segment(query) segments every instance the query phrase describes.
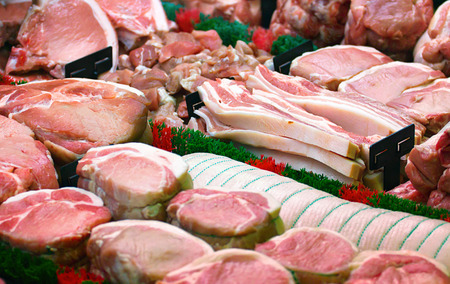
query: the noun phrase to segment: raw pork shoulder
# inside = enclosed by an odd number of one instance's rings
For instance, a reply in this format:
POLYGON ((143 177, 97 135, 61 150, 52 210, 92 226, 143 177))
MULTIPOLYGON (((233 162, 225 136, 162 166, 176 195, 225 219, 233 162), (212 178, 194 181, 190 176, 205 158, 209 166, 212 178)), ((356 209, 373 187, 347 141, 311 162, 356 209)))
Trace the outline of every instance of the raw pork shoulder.
POLYGON ((300 283, 341 283, 346 277, 348 273, 350 263, 356 255, 357 249, 355 245, 338 233, 324 229, 303 227, 288 230, 283 235, 273 238, 267 242, 256 246, 255 250, 268 256, 276 260, 291 271, 294 271, 296 276, 300 283))
POLYGON ((152 283, 163 278, 166 274, 192 262, 198 258, 213 252, 212 248, 205 242, 174 226, 159 221, 129 220, 112 222, 95 227, 88 242, 87 253, 91 261, 91 272, 97 273, 114 283, 152 283))
POLYGON ((35 133, 38 139, 42 141, 59 162, 69 162, 84 154, 89 148, 131 141, 140 137, 145 129, 146 125, 147 111, 146 104, 149 103, 141 91, 127 86, 98 80, 80 79, 62 79, 29 83, 18 86, 0 86, 0 114, 8 116, 30 127, 35 133))
POLYGON ((414 49, 414 61, 425 64, 436 70, 441 70, 448 76, 450 76, 450 17, 449 18, 450 1, 446 1, 437 9, 427 29, 417 43, 414 49))
POLYGON ((17 34, 19 30, 21 24, 25 17, 29 7, 31 6, 32 2, 31 0, 7 0, 6 3, 3 0, 0 4, 0 47, 2 47, 6 41, 9 41, 15 43, 17 34))
POLYGON ((210 254, 206 255, 181 268, 170 273, 159 283, 162 284, 178 283, 191 284, 213 283, 217 284, 248 283, 292 284, 295 283, 289 271, 276 261, 260 253, 254 251, 239 249, 226 249, 210 254))
POLYGON ((64 65, 70 62, 109 46, 113 47, 113 66, 111 70, 115 69, 117 63, 118 49, 117 37, 115 31, 106 15, 94 0, 41 0, 38 5, 32 5, 19 31, 18 39, 20 46, 12 49, 6 68, 6 73, 17 72, 25 72, 42 68, 50 72, 54 77, 61 78, 65 76, 64 65))
POLYGON ((270 238, 284 232, 284 225, 279 217, 279 213, 281 205, 269 195, 264 193, 255 193, 218 187, 204 187, 181 192, 171 200, 167 208, 168 214, 172 220, 172 224, 177 225, 191 233, 207 241, 215 250, 230 247, 253 249, 256 243, 264 242, 270 238))
POLYGON ((86 256, 86 241, 92 228, 102 223, 108 222, 111 217, 109 210, 103 206, 102 200, 93 194, 84 190, 76 188, 62 188, 55 190, 44 189, 42 190, 25 192, 10 198, 0 206, 0 239, 9 242, 12 246, 45 256, 61 264, 70 265, 86 256))
POLYGON ((359 0, 357 1, 351 1, 350 10, 348 14, 348 20, 345 27, 345 44, 365 45, 372 46, 386 54, 400 60, 412 59, 411 53, 418 39, 427 28, 430 21, 433 15, 433 0, 420 0, 416 1, 408 0, 398 0, 394 1, 386 0, 359 0))
POLYGON ((114 219, 152 219, 165 220, 165 208, 168 201, 182 189, 192 188, 192 184, 187 165, 180 156, 142 143, 127 143, 90 149, 79 162, 77 168, 77 173, 80 177, 77 186, 91 191, 103 199, 106 206, 110 209, 114 219))
POLYGON ((276 36, 290 34, 294 36, 298 34, 303 38, 312 39, 316 45, 321 46, 337 44, 341 41, 344 36, 344 29, 350 4, 350 0, 282 0, 277 2, 277 8, 272 16, 270 28, 276 36))
POLYGON ((56 172, 51 159, 50 154, 42 143, 33 139, 34 133, 27 127, 13 120, 0 115, 0 203, 12 196, 28 190, 47 188, 49 189, 58 188, 56 172))

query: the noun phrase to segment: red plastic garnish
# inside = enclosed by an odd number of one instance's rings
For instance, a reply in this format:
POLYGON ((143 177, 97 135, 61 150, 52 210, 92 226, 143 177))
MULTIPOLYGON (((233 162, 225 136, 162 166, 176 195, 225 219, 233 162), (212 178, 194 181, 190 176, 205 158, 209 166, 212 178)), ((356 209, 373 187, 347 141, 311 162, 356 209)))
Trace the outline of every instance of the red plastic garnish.
POLYGON ((0 73, 0 85, 14 85, 26 83, 26 81, 22 80, 18 80, 8 75, 6 75, 1 72, 0 73))
POLYGON ((100 276, 87 272, 86 269, 82 268, 75 270, 74 268, 68 267, 61 267, 57 272, 58 283, 61 284, 80 284, 84 281, 91 281, 95 283, 99 283, 99 284, 103 283, 104 279, 100 276))
POLYGON ((172 139, 173 135, 170 127, 164 126, 161 122, 157 121, 155 121, 152 128, 153 144, 153 146, 170 152, 174 149, 172 143, 172 139))
POLYGON ((372 189, 370 189, 361 184, 358 185, 357 189, 354 189, 352 185, 346 184, 348 185, 343 185, 339 191, 339 194, 341 198, 349 201, 362 203, 365 204, 373 206, 372 202, 368 199, 373 198, 377 195, 377 191, 372 189))
POLYGON ((256 167, 261 169, 270 171, 280 175, 285 170, 286 164, 282 163, 277 164, 273 158, 271 157, 266 158, 262 155, 261 154, 261 159, 250 159, 250 160, 245 162, 245 163, 256 167))
POLYGON ((448 222, 450 222, 450 214, 445 215, 447 216, 441 215, 441 220, 448 222))
POLYGON ((180 10, 176 12, 176 20, 175 20, 178 26, 180 31, 187 32, 191 33, 194 29, 195 24, 199 23, 200 21, 200 11, 197 9, 180 9, 180 10))
POLYGON ((258 49, 261 49, 270 52, 272 47, 272 44, 274 40, 274 35, 273 37, 272 31, 264 29, 265 28, 259 27, 253 32, 252 39, 252 40, 258 49))

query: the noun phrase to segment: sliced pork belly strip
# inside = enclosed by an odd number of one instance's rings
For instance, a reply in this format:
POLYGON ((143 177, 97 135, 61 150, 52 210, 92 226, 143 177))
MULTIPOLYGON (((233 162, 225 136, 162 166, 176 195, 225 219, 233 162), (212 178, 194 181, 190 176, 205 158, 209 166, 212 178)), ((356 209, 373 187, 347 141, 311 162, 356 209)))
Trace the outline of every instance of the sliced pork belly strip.
POLYGON ((18 40, 21 46, 13 48, 6 67, 6 73, 19 72, 25 72, 42 68, 50 72, 55 77, 64 79, 64 65, 108 46, 113 46, 113 66, 110 70, 115 70, 118 56, 118 46, 116 33, 106 15, 94 0, 42 0, 30 9, 19 31, 18 40))
POLYGON ((371 47, 347 45, 337 45, 335 46, 325 47, 313 52, 307 52, 293 60, 290 69, 290 75, 299 76, 330 90, 336 91, 339 85, 342 81, 346 80, 360 72, 374 66, 393 61, 388 56, 371 47))
POLYGON ((445 78, 445 75, 440 71, 418 63, 409 63, 396 61, 381 65, 375 66, 364 71, 345 81, 340 84, 338 90, 342 92, 355 92, 374 99, 384 104, 400 96, 402 92, 409 88, 415 87, 426 84, 439 78, 445 78))
POLYGON ((227 79, 223 79, 216 82, 210 81, 204 83, 197 88, 201 97, 206 106, 221 122, 231 126, 251 130, 292 138, 305 143, 317 145, 317 146, 349 158, 355 158, 360 150, 356 140, 349 136, 349 133, 338 126, 323 118, 309 113, 284 101, 279 100, 267 102, 267 99, 256 98, 242 83, 238 83, 227 79))
POLYGON ((194 112, 202 118, 206 123, 208 134, 213 137, 223 139, 227 139, 247 145, 266 148, 311 158, 316 160, 334 169, 340 173, 355 180, 361 180, 365 167, 364 165, 352 160, 310 144, 303 143, 293 139, 274 135, 252 130, 247 130, 231 127, 223 124, 212 115, 207 108, 203 107, 194 112))
POLYGON ((22 193, 10 198, 0 206, 0 238, 13 246, 39 254, 46 254, 48 249, 55 254, 46 256, 62 264, 72 264, 85 256, 85 243, 93 227, 109 221, 111 217, 109 210, 103 206, 102 200, 93 194, 84 190, 76 188, 62 188, 56 190, 44 189, 22 193))
POLYGON ((413 250, 441 262, 449 268, 450 264, 450 244, 449 240, 450 228, 450 223, 405 213, 374 208, 360 203, 349 202, 295 181, 291 179, 235 161, 226 157, 205 153, 195 153, 183 157, 190 167, 190 172, 194 182, 194 187, 211 186, 223 186, 239 188, 254 192, 267 192, 282 204, 280 215, 287 229, 304 226, 323 228, 338 232, 355 244, 361 250, 413 250))
POLYGON ((163 278, 166 274, 190 263, 200 257, 213 253, 213 249, 205 242, 174 226, 159 221, 139 220, 124 220, 96 226, 93 230, 87 246, 87 254, 91 261, 91 271, 98 273, 106 279, 115 283, 152 283, 163 278))
POLYGON ((183 267, 168 274, 163 280, 157 283, 163 284, 180 283, 188 284, 215 283, 219 284, 234 283, 262 283, 285 284, 295 284, 293 278, 289 271, 276 261, 260 253, 254 251, 239 249, 224 249, 204 256, 183 267))
POLYGON ((338 233, 329 230, 316 228, 301 227, 288 230, 283 234, 273 238, 266 242, 261 244, 257 244, 255 250, 268 256, 276 260, 290 270, 294 272, 300 283, 340 283, 348 277, 351 262, 357 253, 357 249, 354 244, 338 233))
POLYGON ((303 78, 284 75, 277 72, 270 71, 267 67, 260 65, 256 68, 254 75, 250 75, 246 83, 247 87, 262 90, 276 94, 292 103, 302 107, 307 111, 314 114, 325 117, 348 131, 360 135, 365 136, 373 142, 379 139, 379 136, 387 136, 414 122, 416 126, 416 142, 420 142, 422 136, 425 131, 425 127, 398 110, 388 107, 374 99, 355 93, 350 93, 334 92, 326 90, 311 82, 303 78))

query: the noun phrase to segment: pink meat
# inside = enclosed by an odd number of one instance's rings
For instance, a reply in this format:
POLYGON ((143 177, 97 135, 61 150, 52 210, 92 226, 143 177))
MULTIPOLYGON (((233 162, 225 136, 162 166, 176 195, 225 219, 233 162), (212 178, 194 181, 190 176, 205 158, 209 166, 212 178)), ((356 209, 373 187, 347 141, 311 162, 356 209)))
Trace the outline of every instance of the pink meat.
MULTIPOLYGON (((447 190, 446 192, 439 190, 435 190, 430 193, 430 196, 427 205, 434 208, 440 208, 445 209, 450 211, 450 195, 448 192, 448 188, 446 188, 447 190)), ((447 180, 448 182, 448 178, 447 176, 447 180)), ((448 172, 447 175, 448 177, 448 172)))
POLYGON ((194 42, 182 41, 180 42, 174 42, 166 45, 161 49, 160 54, 158 61, 162 63, 168 60, 172 57, 177 57, 175 58, 182 57, 188 55, 196 54, 203 50, 204 49, 202 45, 198 43, 194 42))
POLYGON ((436 144, 436 148, 438 151, 439 158, 440 162, 443 167, 450 168, 450 127, 446 126, 443 131, 442 134, 436 144))
POLYGON ((39 6, 32 6, 19 32, 18 39, 20 46, 13 48, 6 68, 6 73, 19 72, 25 72, 42 68, 48 71, 57 78, 64 78, 64 65, 108 46, 113 46, 113 70, 115 69, 118 53, 118 46, 115 32, 107 17, 94 0, 46 0, 39 2, 39 6), (67 23, 70 18, 70 24, 67 23))
POLYGON ((222 45, 222 40, 217 32, 218 31, 213 30, 205 31, 197 30, 195 30, 191 33, 195 39, 200 42, 201 45, 206 49, 213 51, 220 48, 222 45))
POLYGON ((411 181, 407 181, 406 183, 401 184, 398 186, 387 192, 387 194, 395 195, 396 196, 400 198, 406 199, 421 203, 426 204, 428 200, 428 195, 426 195, 414 188, 413 183, 412 185, 411 181))
POLYGON ((10 1, 0 5, 0 47, 2 47, 7 40, 13 43, 16 43, 16 37, 20 27, 25 17, 29 7, 31 6, 32 2, 31 0, 25 0, 21 1, 10 1))
POLYGON ((0 203, 15 195, 32 189, 53 188, 58 188, 58 183, 55 169, 49 153, 42 143, 33 139, 34 135, 32 131, 27 127, 11 119, 1 116, 0 117, 0 203))

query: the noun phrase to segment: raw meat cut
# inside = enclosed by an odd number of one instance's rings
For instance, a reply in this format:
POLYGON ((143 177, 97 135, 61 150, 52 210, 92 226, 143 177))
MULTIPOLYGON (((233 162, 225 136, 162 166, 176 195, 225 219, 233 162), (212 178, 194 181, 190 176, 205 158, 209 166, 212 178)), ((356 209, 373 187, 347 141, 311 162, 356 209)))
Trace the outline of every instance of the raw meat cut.
POLYGON ((106 15, 94 0, 41 0, 38 5, 32 5, 20 29, 17 39, 20 43, 20 47, 13 47, 6 68, 6 73, 26 72, 42 68, 50 72, 55 78, 65 78, 65 64, 112 45, 113 51, 113 65, 111 70, 115 70, 117 64, 118 50, 118 45, 116 33, 106 15))
POLYGON ((446 192, 444 192, 440 190, 435 190, 431 192, 428 200, 427 205, 432 207, 435 208, 442 208, 450 211, 450 195, 446 192))
POLYGON ((445 284, 450 283, 448 270, 441 264, 420 254, 408 251, 364 251, 357 256, 352 264, 353 269, 348 280, 344 283, 352 284, 363 283, 369 284, 382 283, 407 283, 428 284, 432 283, 441 284, 445 284))
POLYGON ((314 40, 315 45, 322 46, 331 45, 340 43, 344 35, 344 29, 351 0, 283 0, 277 2, 277 8, 272 16, 270 27, 276 37, 282 35, 289 34, 294 36, 299 35, 304 38, 314 40))
POLYGON ((167 212, 170 218, 171 223, 180 227, 194 235, 201 238, 207 242, 216 250, 227 248, 240 248, 253 249, 256 243, 263 242, 274 236, 278 235, 284 232, 284 225, 279 217, 280 203, 267 194, 263 193, 255 193, 242 191, 238 189, 219 187, 203 187, 180 192, 171 200, 167 208, 167 212))
POLYGON ((355 92, 372 98, 385 104, 394 99, 400 96, 402 92, 409 88, 415 87, 429 83, 439 78, 444 78, 445 76, 441 71, 435 70, 427 66, 417 63, 409 63, 397 61, 388 63, 370 68, 356 75, 350 79, 341 83, 339 86, 338 90, 342 92, 355 92))
POLYGON ((107 15, 117 32, 119 40, 123 43, 128 50, 132 49, 138 41, 140 37, 145 37, 157 32, 169 32, 169 23, 160 0, 131 0, 127 1, 119 0, 95 0, 107 15))
POLYGON ((364 165, 311 144, 307 144, 293 139, 252 130, 247 130, 228 126, 223 124, 210 113, 207 108, 203 107, 193 112, 204 120, 207 128, 207 134, 213 137, 221 139, 226 139, 246 145, 250 145, 256 147, 261 147, 307 157, 314 159, 326 165, 344 175, 356 180, 361 180, 365 167, 364 165))
POLYGON ((152 219, 165 220, 165 207, 167 202, 182 189, 192 188, 192 183, 187 164, 178 155, 141 143, 126 143, 111 146, 97 147, 89 150, 79 162, 76 170, 79 177, 78 186, 94 193, 102 198, 105 204, 110 210, 114 219, 152 219))
POLYGON ((0 205, 0 239, 9 243, 13 246, 38 254, 51 259, 60 264, 70 265, 86 256, 86 242, 92 228, 98 225, 109 221, 111 217, 109 210, 103 206, 102 200, 93 194, 81 189, 68 187, 55 190, 44 189, 22 193, 10 198, 0 205))
POLYGON ((280 214, 286 229, 298 227, 317 227, 331 230, 341 234, 352 242, 361 250, 414 250, 424 255, 435 259, 450 268, 450 245, 448 241, 450 233, 450 222, 432 219, 406 213, 381 209, 358 203, 347 201, 293 180, 268 171, 262 170, 226 157, 205 153, 196 153, 182 157, 189 165, 195 188, 207 186, 217 186, 239 188, 252 192, 267 192, 282 204, 280 214))
POLYGON ((450 2, 446 1, 440 5, 438 9, 435 12, 427 29, 423 34, 417 43, 414 49, 414 61, 420 63, 427 65, 436 70, 442 70, 446 76, 450 76, 450 66, 449 62, 450 58, 450 20, 449 16, 450 2))
POLYGON ((27 13, 29 7, 31 6, 32 2, 31 0, 7 0, 0 3, 0 47, 4 46, 4 43, 8 41, 12 43, 16 43, 16 37, 20 27, 27 13))
POLYGON ((42 143, 33 139, 34 135, 32 131, 27 127, 13 120, 0 115, 0 204, 10 197, 28 190, 32 190, 45 188, 49 189, 58 188, 57 175, 49 152, 42 143))
POLYGON ((411 181, 408 181, 388 191, 387 194, 389 194, 394 195, 400 198, 406 199, 421 203, 426 204, 428 200, 428 195, 421 193, 419 190, 415 189, 411 181))
POLYGON ((357 249, 354 244, 338 233, 324 229, 302 227, 288 230, 283 235, 275 237, 264 243, 256 246, 255 250, 268 256, 276 260, 284 266, 295 273, 296 277, 300 283, 341 283, 347 276, 349 272, 349 265, 357 253, 357 249))
POLYGON ((435 134, 450 121, 450 79, 446 78, 447 79, 438 79, 429 84, 414 88, 410 88, 403 92, 397 97, 387 102, 387 105, 402 111, 406 113, 425 126, 430 133, 435 134))
POLYGON ((139 220, 125 220, 99 225, 93 229, 87 245, 87 254, 91 261, 91 272, 97 273, 113 283, 155 283, 155 281, 160 280, 168 273, 186 265, 198 258, 213 253, 212 248, 205 242, 174 226, 159 221, 139 220))
POLYGON ((317 146, 349 158, 355 158, 359 152, 360 148, 357 139, 340 127, 321 117, 313 115, 289 103, 274 95, 260 91, 251 94, 242 83, 226 79, 216 81, 207 81, 197 88, 201 98, 210 112, 214 114, 222 123, 235 127, 288 137, 309 144, 313 144, 317 146), (265 97, 267 94, 270 98, 265 97), (260 121, 264 121, 263 125, 260 121))
POLYGON ((333 91, 337 90, 338 86, 342 81, 346 80, 360 72, 374 66, 383 64, 393 61, 387 56, 371 47, 356 46, 350 45, 337 45, 323 48, 311 52, 307 52, 293 60, 290 67, 290 75, 303 77, 314 83, 333 91))
POLYGON ((274 260, 260 253, 254 251, 239 249, 225 249, 199 258, 187 265, 166 275, 160 284, 180 283, 189 284, 213 283, 220 284, 243 283, 262 283, 285 284, 293 284, 295 283, 290 272, 274 260))
POLYGON ((405 0, 389 1, 391 0, 359 0, 357 1, 352 1, 348 15, 348 20, 345 26, 345 44, 363 45, 372 46, 386 54, 393 57, 398 60, 405 60, 412 59, 412 51, 418 39, 427 28, 433 15, 433 0, 421 0, 417 1, 405 0))
POLYGON ((146 105, 150 103, 139 90, 123 85, 98 80, 80 79, 63 79, 29 83, 18 86, 0 86, 0 114, 5 115, 29 126, 35 133, 38 139, 44 143, 58 162, 70 162, 79 157, 92 147, 121 143, 140 138, 146 126, 147 110, 146 105))

